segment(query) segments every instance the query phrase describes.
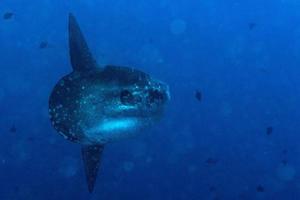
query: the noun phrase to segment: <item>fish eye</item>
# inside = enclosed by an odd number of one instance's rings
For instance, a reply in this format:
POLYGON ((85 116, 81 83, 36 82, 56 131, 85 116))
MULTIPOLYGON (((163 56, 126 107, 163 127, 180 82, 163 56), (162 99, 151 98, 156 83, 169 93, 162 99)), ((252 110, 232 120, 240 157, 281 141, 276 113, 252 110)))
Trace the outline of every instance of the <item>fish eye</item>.
POLYGON ((134 97, 132 93, 130 91, 126 90, 122 90, 120 94, 120 99, 121 103, 126 105, 127 104, 133 104, 134 102, 134 97))
POLYGON ((163 93, 158 90, 150 90, 148 94, 148 99, 149 103, 160 102, 164 100, 164 96, 163 93))

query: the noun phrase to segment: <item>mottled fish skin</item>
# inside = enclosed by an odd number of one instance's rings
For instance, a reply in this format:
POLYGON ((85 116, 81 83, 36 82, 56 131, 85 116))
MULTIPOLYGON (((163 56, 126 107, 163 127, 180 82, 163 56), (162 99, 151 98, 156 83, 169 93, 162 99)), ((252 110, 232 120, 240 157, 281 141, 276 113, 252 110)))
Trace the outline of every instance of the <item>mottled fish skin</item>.
POLYGON ((144 128, 147 127, 161 117, 165 104, 169 97, 168 92, 168 87, 164 84, 151 78, 150 76, 142 72, 132 68, 112 66, 108 66, 103 69, 94 70, 84 73, 74 72, 61 79, 55 87, 50 97, 49 106, 49 111, 52 123, 56 130, 69 140, 83 144, 101 144, 132 136, 139 132, 144 128), (134 97, 137 100, 131 104, 123 104, 121 97, 122 91, 129 91, 134 97), (151 93, 161 95, 161 98, 155 96, 151 93))

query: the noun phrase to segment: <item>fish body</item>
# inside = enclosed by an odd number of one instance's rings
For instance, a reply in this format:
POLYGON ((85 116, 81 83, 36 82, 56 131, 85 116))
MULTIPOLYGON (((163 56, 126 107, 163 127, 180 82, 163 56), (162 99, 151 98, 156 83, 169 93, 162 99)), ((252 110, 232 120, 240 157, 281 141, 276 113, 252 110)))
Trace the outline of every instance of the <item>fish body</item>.
POLYGON ((50 119, 54 128, 67 140, 78 143, 82 146, 82 156, 84 164, 89 191, 93 191, 99 167, 104 146, 108 143, 135 136, 152 125, 162 117, 165 106, 169 99, 169 90, 166 84, 153 78, 149 75, 141 71, 131 67, 116 66, 112 65, 106 66, 99 66, 93 57, 89 49, 84 37, 74 16, 70 13, 69 20, 69 44, 70 58, 73 71, 59 80, 52 91, 49 98, 49 111, 50 119))

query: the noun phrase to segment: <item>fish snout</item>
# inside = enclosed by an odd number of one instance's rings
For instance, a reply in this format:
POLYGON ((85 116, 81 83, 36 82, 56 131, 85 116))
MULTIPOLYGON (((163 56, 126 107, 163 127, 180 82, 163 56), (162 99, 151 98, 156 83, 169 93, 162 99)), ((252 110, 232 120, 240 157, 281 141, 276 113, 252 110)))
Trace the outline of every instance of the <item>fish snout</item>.
POLYGON ((159 87, 152 88, 148 90, 146 100, 147 98, 147 103, 150 105, 154 105, 154 104, 158 106, 163 105, 170 100, 170 95, 168 86, 164 85, 165 84, 160 84, 159 87))

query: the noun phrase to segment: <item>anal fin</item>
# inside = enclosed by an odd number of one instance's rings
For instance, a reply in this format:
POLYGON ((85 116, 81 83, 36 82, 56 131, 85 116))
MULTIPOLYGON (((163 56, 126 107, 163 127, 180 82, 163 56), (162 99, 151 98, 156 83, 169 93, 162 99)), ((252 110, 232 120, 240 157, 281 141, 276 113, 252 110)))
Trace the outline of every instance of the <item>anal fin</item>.
POLYGON ((102 151, 103 153, 104 146, 102 145, 92 145, 88 146, 82 146, 82 156, 84 164, 85 171, 89 192, 92 193, 94 188, 95 183, 97 178, 97 174, 100 166, 102 151))

